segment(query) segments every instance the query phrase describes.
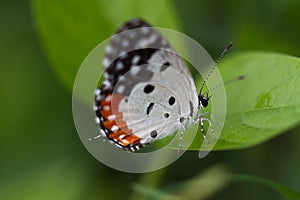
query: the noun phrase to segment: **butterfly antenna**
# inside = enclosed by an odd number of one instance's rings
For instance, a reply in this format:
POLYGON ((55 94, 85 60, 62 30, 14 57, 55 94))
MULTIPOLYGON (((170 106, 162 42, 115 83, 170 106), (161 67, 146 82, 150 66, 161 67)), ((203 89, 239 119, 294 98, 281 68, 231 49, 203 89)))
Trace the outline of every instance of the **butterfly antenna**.
POLYGON ((239 76, 235 78, 234 78, 223 83, 217 85, 212 88, 209 89, 204 92, 203 95, 207 94, 211 91, 217 89, 221 87, 232 83, 237 81, 244 80, 246 77, 242 75, 243 76, 239 76))
POLYGON ((201 86, 200 90, 200 94, 201 94, 204 87, 207 81, 208 80, 215 69, 217 65, 220 61, 221 59, 228 51, 233 45, 233 42, 230 42, 229 44, 223 51, 217 59, 212 68, 204 80, 201 86))

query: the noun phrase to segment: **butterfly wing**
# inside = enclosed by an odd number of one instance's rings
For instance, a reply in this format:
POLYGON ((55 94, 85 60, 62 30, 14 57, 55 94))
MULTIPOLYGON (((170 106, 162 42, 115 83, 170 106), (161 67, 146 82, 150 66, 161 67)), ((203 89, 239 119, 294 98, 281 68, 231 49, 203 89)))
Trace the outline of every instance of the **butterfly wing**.
POLYGON ((181 58, 176 53, 166 40, 153 28, 141 20, 135 19, 124 24, 116 33, 122 33, 112 38, 111 42, 106 48, 106 53, 103 63, 105 70, 105 79, 100 89, 96 91, 95 102, 96 119, 99 123, 101 128, 100 133, 112 141, 118 146, 126 150, 134 151, 146 145, 147 144, 171 134, 178 129, 187 118, 195 116, 198 110, 198 97, 195 85, 191 75, 188 69, 181 58), (136 29, 133 31, 127 31, 127 30, 136 29))

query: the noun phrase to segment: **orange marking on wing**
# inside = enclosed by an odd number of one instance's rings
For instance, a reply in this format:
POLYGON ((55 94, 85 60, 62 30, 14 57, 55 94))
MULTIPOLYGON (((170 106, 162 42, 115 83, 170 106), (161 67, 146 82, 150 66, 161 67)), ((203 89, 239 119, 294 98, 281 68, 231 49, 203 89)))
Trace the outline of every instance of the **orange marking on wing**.
POLYGON ((127 134, 120 130, 119 131, 112 133, 108 136, 109 138, 119 140, 119 136, 123 134, 127 134))
POLYGON ((118 142, 123 146, 128 146, 134 144, 132 145, 137 145, 139 144, 141 139, 137 136, 133 135, 126 135, 123 139, 119 139, 118 142))
POLYGON ((112 139, 113 139, 119 143, 123 146, 127 146, 131 144, 132 144, 136 145, 140 143, 140 138, 137 136, 132 134, 128 134, 121 130, 118 131, 113 133, 111 133, 108 137, 112 139), (121 140, 120 136, 121 136, 124 135, 121 140))
MULTIPOLYGON (((104 99, 104 100, 101 101, 101 109, 102 107, 101 111, 101 115, 106 118, 111 115, 112 115, 111 102, 109 102, 104 99)), ((111 96, 110 94, 109 96, 111 96)))
POLYGON ((130 144, 139 144, 140 142, 140 137, 139 137, 135 135, 130 135, 127 137, 123 139, 127 139, 125 140, 129 141, 130 144))
POLYGON ((112 130, 113 125, 116 125, 119 129, 119 130, 108 135, 109 138, 114 140, 123 146, 127 146, 131 144, 135 145, 140 143, 141 138, 133 134, 132 130, 128 128, 127 123, 123 120, 123 116, 122 112, 119 112, 118 107, 124 96, 119 95, 115 94, 111 94, 106 97, 112 101, 107 101, 106 98, 101 102, 101 108, 102 106, 101 115, 107 120, 103 122, 105 129, 112 130), (108 117, 112 115, 115 115, 117 119, 113 120, 108 120, 108 117), (106 110, 104 109, 105 105, 107 109, 108 107, 110 108, 106 110), (119 139, 121 135, 125 135, 121 137, 123 139, 119 139))
POLYGON ((109 111, 102 109, 101 111, 101 115, 107 119, 107 116, 108 118, 111 114, 112 116, 112 114, 111 110, 107 110, 109 111))

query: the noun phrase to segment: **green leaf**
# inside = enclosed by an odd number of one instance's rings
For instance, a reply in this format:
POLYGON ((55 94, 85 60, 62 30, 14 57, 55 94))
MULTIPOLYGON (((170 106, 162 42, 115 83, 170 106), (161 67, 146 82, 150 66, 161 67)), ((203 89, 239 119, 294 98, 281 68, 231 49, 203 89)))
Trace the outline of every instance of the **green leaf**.
MULTIPOLYGON (((242 75, 246 76, 245 80, 226 86, 227 104, 227 112, 225 124, 221 135, 214 149, 219 150, 244 148, 262 143, 273 138, 278 135, 295 126, 300 123, 300 59, 295 57, 275 53, 259 52, 249 52, 247 53, 241 53, 231 56, 221 62, 219 68, 224 80, 229 80, 242 75)), ((199 150, 202 142, 201 133, 199 133, 194 142, 189 148, 191 150, 199 150)))
POLYGON ((232 175, 228 175, 228 177, 231 181, 246 182, 250 182, 257 184, 257 183, 262 184, 273 189, 279 193, 282 197, 284 197, 289 200, 299 200, 300 198, 300 193, 288 187, 278 183, 268 180, 264 178, 247 175, 243 175, 233 174, 232 175))
POLYGON ((177 185, 178 188, 175 190, 177 195, 181 197, 181 199, 187 199, 194 200, 207 199, 218 192, 219 191, 229 184, 229 180, 226 174, 227 170, 228 170, 225 166, 221 165, 217 165, 212 167, 197 175, 193 178, 181 184, 177 185))
POLYGON ((67 88, 71 91, 77 71, 85 57, 94 47, 114 33, 119 25, 129 19, 138 17, 146 20, 153 25, 178 30, 178 21, 173 7, 171 1, 167 0, 164 1, 158 0, 149 1, 145 0, 112 0, 108 1, 104 0, 91 0, 87 2, 83 1, 75 0, 59 1, 61 0, 32 0, 33 13, 39 35, 46 54, 53 68, 67 88))
POLYGON ((143 197, 135 198, 131 198, 132 200, 149 199, 166 200, 181 200, 181 198, 171 194, 165 191, 157 189, 155 189, 139 184, 135 184, 133 187, 134 191, 138 193, 143 197))
MULTIPOLYGON (((210 168, 207 170, 197 175, 193 178, 187 181, 171 185, 167 190, 161 190, 144 186, 146 185, 136 184, 133 186, 134 190, 147 197, 151 197, 151 199, 163 199, 182 200, 187 199, 191 200, 196 199, 194 200, 206 199, 225 187, 229 182, 227 174, 226 175, 227 168, 221 165, 219 165, 210 168)), ((144 199, 139 197, 138 199, 144 199)))
MULTIPOLYGON (((217 165, 206 170, 195 177, 189 180, 179 183, 168 186, 168 189, 159 189, 148 187, 144 185, 140 184, 135 184, 133 188, 137 192, 144 195, 144 197, 151 197, 151 199, 172 199, 176 200, 189 199, 207 199, 215 195, 219 191, 224 188, 229 184, 235 182, 248 183, 261 184, 271 188, 272 189, 277 192, 283 197, 290 200, 296 200, 300 199, 300 193, 293 189, 278 183, 269 180, 264 178, 250 175, 234 174, 230 174, 225 166, 221 165, 217 165)), ((144 199, 140 195, 138 199, 144 199)))

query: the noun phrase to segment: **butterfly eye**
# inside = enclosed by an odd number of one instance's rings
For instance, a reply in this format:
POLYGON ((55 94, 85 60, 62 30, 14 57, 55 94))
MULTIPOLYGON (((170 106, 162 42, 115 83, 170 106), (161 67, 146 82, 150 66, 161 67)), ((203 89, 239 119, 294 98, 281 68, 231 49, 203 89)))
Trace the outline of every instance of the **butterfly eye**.
POLYGON ((206 96, 199 95, 199 102, 203 107, 207 107, 208 106, 209 98, 205 97, 206 96))
POLYGON ((203 101, 201 102, 203 106, 203 107, 207 107, 208 105, 208 100, 204 99, 205 100, 201 100, 203 101))

